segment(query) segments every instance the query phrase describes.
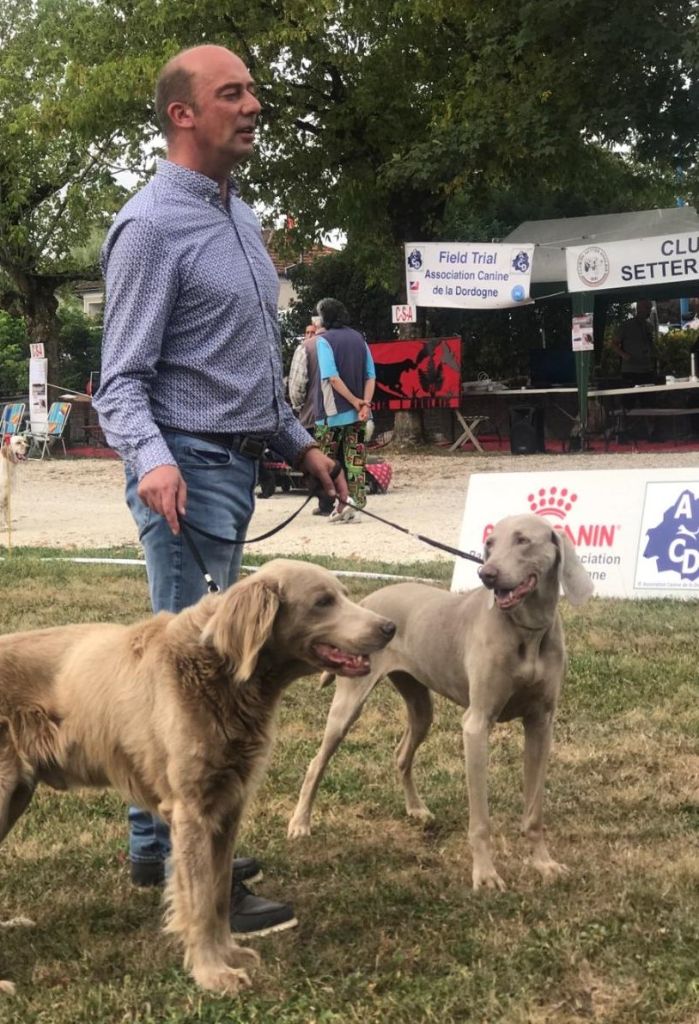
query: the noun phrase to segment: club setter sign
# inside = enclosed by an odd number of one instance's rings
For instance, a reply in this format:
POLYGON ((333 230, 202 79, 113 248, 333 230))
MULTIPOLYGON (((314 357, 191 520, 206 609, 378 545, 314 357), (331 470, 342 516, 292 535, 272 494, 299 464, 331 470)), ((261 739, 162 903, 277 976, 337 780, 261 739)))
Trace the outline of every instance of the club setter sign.
POLYGON ((461 339, 456 337, 373 342, 369 344, 377 373, 376 388, 373 401, 376 409, 403 410, 438 408, 458 408, 460 403, 461 381, 461 339))

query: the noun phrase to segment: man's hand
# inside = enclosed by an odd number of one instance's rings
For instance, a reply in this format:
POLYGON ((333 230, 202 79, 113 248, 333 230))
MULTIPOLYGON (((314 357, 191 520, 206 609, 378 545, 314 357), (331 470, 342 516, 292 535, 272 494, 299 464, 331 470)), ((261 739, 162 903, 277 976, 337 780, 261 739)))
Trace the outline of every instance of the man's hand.
POLYGON ((317 448, 310 448, 299 463, 299 469, 306 475, 314 478, 319 481, 325 494, 332 498, 337 497, 344 505, 349 495, 346 480, 343 471, 333 480, 330 475, 335 465, 334 461, 317 448))
POLYGON ((178 534, 180 530, 177 515, 184 516, 186 509, 187 486, 178 468, 172 465, 161 465, 147 473, 141 478, 138 487, 139 498, 153 511, 164 516, 170 528, 174 534, 178 534))

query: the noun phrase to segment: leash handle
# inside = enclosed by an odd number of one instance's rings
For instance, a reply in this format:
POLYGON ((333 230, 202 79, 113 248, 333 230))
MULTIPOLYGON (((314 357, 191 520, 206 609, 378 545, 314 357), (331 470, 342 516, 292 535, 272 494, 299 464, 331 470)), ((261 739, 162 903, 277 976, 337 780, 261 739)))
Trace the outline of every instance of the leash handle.
POLYGON ((216 593, 220 592, 220 588, 207 570, 200 553, 193 541, 190 532, 191 526, 178 516, 182 535, 196 563, 204 578, 209 593, 216 593))

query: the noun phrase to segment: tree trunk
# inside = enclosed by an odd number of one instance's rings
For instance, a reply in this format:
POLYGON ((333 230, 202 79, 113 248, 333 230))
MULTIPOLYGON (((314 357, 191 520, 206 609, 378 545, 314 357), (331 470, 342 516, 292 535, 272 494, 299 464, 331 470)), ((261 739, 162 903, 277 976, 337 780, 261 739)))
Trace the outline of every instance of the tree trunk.
POLYGON ((411 446, 422 445, 425 441, 421 410, 406 410, 404 411, 396 411, 394 415, 394 423, 392 441, 396 446, 411 446))
MULTIPOLYGON (((392 441, 396 446, 416 446, 425 444, 424 426, 422 414, 420 410, 395 411, 392 441)), ((420 336, 418 324, 400 324, 398 328, 398 335, 400 339, 410 340, 420 336)))
POLYGON ((48 361, 48 382, 59 386, 58 374, 59 368, 59 346, 58 342, 59 328, 57 317, 58 302, 55 292, 60 282, 56 277, 42 276, 18 272, 11 275, 16 286, 20 303, 27 325, 27 331, 30 343, 43 343, 45 347, 45 355, 48 361))

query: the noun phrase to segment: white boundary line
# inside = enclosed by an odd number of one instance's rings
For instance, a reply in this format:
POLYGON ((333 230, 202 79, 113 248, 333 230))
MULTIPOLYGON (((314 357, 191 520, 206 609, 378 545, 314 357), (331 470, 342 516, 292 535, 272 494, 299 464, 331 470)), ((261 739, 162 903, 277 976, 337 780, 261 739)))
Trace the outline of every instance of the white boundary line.
MULTIPOLYGON (((80 557, 59 557, 42 557, 40 561, 57 561, 84 564, 104 564, 137 566, 145 568, 146 564, 145 560, 120 558, 80 557)), ((432 583, 439 582, 434 579, 395 574, 389 574, 373 573, 357 571, 330 570, 335 576, 354 578, 432 583)), ((248 566, 242 565, 240 571, 251 573, 257 571, 261 566, 248 566)), ((0 560, 5 561, 4 556, 0 560)))

